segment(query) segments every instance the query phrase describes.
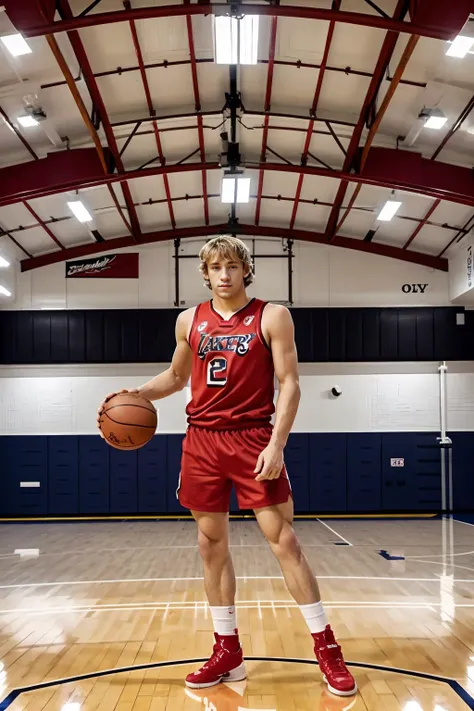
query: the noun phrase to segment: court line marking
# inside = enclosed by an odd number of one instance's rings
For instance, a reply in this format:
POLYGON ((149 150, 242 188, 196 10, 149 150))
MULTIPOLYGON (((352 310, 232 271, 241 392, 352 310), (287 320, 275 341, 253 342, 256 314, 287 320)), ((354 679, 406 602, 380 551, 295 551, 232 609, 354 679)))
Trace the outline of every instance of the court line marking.
POLYGON ((459 523, 473 527, 474 527, 474 524, 454 518, 453 520, 458 523, 459 523))
MULTIPOLYGON (((116 674, 168 667, 202 663, 209 660, 203 658, 188 659, 148 663, 92 672, 60 679, 43 682, 23 687, 14 688, 0 703, 0 711, 5 711, 21 694, 70 683, 116 674)), ((467 704, 468 708, 474 710, 474 698, 469 693, 458 681, 451 677, 444 677, 422 672, 368 663, 346 661, 347 666, 365 669, 376 670, 436 681, 447 685, 467 704)), ((245 658, 247 662, 271 662, 301 664, 308 664, 319 667, 317 660, 304 658, 300 659, 295 658, 250 656, 245 658)))
MULTIPOLYGON (((470 551, 458 553, 430 554, 423 556, 426 558, 436 558, 457 557, 469 555, 474 555, 474 550, 470 550, 470 551)), ((420 560, 418 556, 404 556, 404 559, 409 560, 420 560)))
MULTIPOLYGON (((317 518, 316 520, 327 528, 334 534, 337 536, 348 545, 352 547, 354 545, 351 543, 345 538, 331 527, 323 521, 321 519, 317 518)), ((304 544, 302 544, 303 546, 304 548, 304 544)))
POLYGON ((413 562, 420 562, 429 564, 434 565, 441 565, 460 569, 469 571, 474 572, 474 568, 473 568, 452 563, 452 564, 448 562, 450 555, 446 553, 446 561, 441 562, 441 561, 428 560, 420 559, 419 558, 415 559, 411 558, 410 560, 413 562))
MULTIPOLYGON (((43 609, 35 611, 0 611, 0 615, 4 616, 21 614, 27 617, 67 614, 67 615, 89 613, 124 612, 133 613, 147 611, 147 612, 166 611, 205 611, 209 608, 203 606, 194 608, 186 607, 161 605, 163 606, 147 607, 126 608, 118 606, 114 608, 94 608, 94 607, 79 609, 51 609, 47 610, 43 609)), ((326 604, 325 609, 343 610, 341 609, 354 610, 368 609, 373 610, 393 610, 394 605, 388 605, 384 606, 378 605, 338 605, 326 604)), ((240 606, 236 605, 236 609, 241 610, 285 609, 291 607, 295 608, 299 607, 295 605, 262 605, 256 604, 252 605, 240 606)), ((428 610, 432 612, 438 612, 432 605, 414 604, 409 606, 405 606, 399 609, 412 610, 428 610)))
MULTIPOLYGON (((158 582, 178 582, 203 581, 205 577, 199 576, 193 576, 189 577, 160 577, 131 579, 127 578, 119 579, 62 581, 52 582, 44 582, 0 585, 0 589, 16 589, 38 587, 77 585, 102 584, 133 583, 158 582)), ((426 578, 428 577, 419 578, 384 576, 355 576, 319 575, 315 576, 319 580, 377 580, 403 582, 439 582, 441 576, 426 578)), ((284 580, 283 576, 248 576, 236 576, 236 580, 241 580, 245 582, 248 580, 284 580)), ((470 583, 474 583, 474 579, 457 579, 452 582, 470 583)))
MULTIPOLYGON (((50 556, 90 555, 96 555, 104 552, 141 551, 192 549, 198 550, 198 545, 197 543, 190 545, 162 545, 138 547, 130 547, 108 548, 100 549, 94 548, 64 551, 50 552, 40 552, 39 557, 44 558, 50 556)), ((234 544, 230 543, 229 548, 268 548, 268 543, 244 544, 234 544)), ((300 537, 300 543, 303 549, 317 547, 332 549, 334 543, 318 544, 302 542, 300 537)), ((354 544, 348 543, 352 547, 356 547, 360 549, 367 549, 370 551, 374 549, 374 544, 354 544)), ((403 548, 407 549, 412 548, 429 548, 433 545, 403 544, 403 548)), ((17 557, 19 553, 0 553, 0 559, 17 557)), ((467 547, 468 544, 456 544, 460 547, 467 547)), ((454 555, 466 555, 469 553, 463 552, 454 555)), ((381 545, 388 545, 389 548, 391 544, 378 544, 381 545)))
MULTIPOLYGON (((49 552, 39 553, 40 557, 43 558, 50 556, 91 555, 99 554, 104 552, 141 551, 170 550, 193 549, 198 550, 198 543, 190 545, 163 545, 139 547, 111 548, 99 549, 95 548, 65 551, 49 552)), ((256 544, 229 544, 229 548, 268 548, 268 543, 256 544)), ((329 543, 324 544, 304 543, 300 541, 303 548, 309 548, 318 547, 331 548, 335 544, 329 543)), ((0 558, 16 557, 19 553, 2 553, 0 558)), ((373 544, 362 544, 357 547, 372 549, 373 544)))
MULTIPOLYGON (((103 603, 65 606, 61 607, 50 607, 12 608, 0 609, 0 614, 51 614, 69 612, 107 611, 120 610, 125 611, 146 610, 155 610, 164 608, 176 610, 191 610, 196 609, 207 610, 209 606, 207 600, 185 601, 177 601, 165 600, 152 602, 112 603, 103 603)), ((400 609, 427 608, 440 605, 440 603, 425 602, 381 601, 362 601, 342 600, 340 601, 322 601, 325 607, 355 609, 367 607, 374 609, 382 609, 387 608, 392 609, 397 605, 400 609)), ((259 600, 236 600, 235 607, 242 609, 271 608, 300 608, 294 600, 259 600)), ((463 603, 462 607, 474 607, 474 604, 463 603)))
MULTIPOLYGON (((133 583, 158 582, 178 582, 203 581, 205 577, 195 576, 190 577, 162 577, 130 579, 129 578, 117 579, 70 581, 44 582, 0 585, 0 589, 13 589, 32 588, 74 585, 133 583)), ((315 577, 319 580, 359 580, 409 582, 434 582, 439 583, 441 576, 416 578, 410 577, 376 576, 355 576, 319 575, 315 577)), ((241 580, 245 582, 249 580, 284 580, 283 576, 249 576, 236 576, 236 580, 241 580)), ((474 583, 474 578, 472 579, 454 579, 453 583, 474 583)), ((426 561, 431 563, 434 561, 426 561)))

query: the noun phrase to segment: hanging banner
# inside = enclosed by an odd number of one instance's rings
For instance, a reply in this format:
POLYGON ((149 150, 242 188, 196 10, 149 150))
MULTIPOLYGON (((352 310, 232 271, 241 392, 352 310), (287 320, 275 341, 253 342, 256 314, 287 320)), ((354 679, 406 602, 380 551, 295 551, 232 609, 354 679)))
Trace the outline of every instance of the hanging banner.
POLYGON ((66 278, 120 278, 137 279, 139 276, 139 253, 125 253, 123 254, 113 254, 66 262, 66 278))

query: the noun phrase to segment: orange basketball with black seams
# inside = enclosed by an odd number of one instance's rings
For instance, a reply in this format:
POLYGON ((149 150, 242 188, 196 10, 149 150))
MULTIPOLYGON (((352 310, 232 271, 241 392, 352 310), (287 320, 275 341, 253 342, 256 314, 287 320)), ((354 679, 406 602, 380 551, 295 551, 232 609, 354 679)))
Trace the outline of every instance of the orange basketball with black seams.
POLYGON ((158 422, 157 410, 151 402, 139 394, 131 393, 124 393, 113 396, 105 405, 100 419, 100 428, 108 444, 117 449, 128 451, 140 448, 146 444, 154 436, 158 422))

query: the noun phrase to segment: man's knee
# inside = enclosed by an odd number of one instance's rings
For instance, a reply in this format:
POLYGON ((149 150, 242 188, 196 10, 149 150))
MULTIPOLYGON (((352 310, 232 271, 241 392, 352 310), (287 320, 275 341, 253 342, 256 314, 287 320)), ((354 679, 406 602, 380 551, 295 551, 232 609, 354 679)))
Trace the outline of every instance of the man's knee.
POLYGON ((201 557, 206 561, 218 559, 222 557, 226 557, 228 552, 228 531, 227 516, 222 514, 200 514, 194 516, 198 525, 198 544, 201 557))

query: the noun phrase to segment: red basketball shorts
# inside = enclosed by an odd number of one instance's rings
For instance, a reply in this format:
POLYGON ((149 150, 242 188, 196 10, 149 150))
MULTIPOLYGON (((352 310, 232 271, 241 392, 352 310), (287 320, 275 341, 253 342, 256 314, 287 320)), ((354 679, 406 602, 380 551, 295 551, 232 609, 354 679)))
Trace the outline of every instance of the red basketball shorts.
POLYGON ((228 512, 233 484, 240 509, 255 509, 286 502, 291 494, 291 485, 284 465, 279 479, 256 481, 254 471, 259 455, 269 442, 273 430, 269 427, 234 430, 213 430, 190 426, 187 431, 183 444, 180 478, 177 494, 180 503, 183 507, 200 512, 228 512))

